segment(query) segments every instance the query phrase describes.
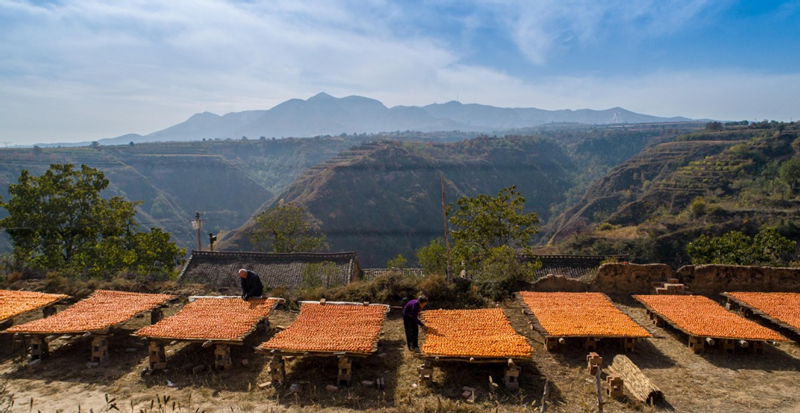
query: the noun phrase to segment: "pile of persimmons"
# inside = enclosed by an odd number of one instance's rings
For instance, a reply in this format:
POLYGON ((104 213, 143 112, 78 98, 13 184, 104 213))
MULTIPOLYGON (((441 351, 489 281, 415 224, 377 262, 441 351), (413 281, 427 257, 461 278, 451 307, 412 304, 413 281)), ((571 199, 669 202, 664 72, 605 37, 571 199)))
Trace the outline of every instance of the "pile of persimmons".
POLYGON ((423 311, 423 320, 427 327, 425 342, 421 348, 422 354, 429 355, 459 357, 494 358, 526 358, 532 356, 532 349, 525 337, 518 334, 511 325, 500 307, 492 309, 456 310, 433 310, 423 311))
POLYGON ((20 291, 0 290, 0 321, 49 305, 67 297, 66 295, 56 294, 49 294, 36 292, 20 291))
POLYGON ((696 295, 635 295, 634 297, 660 316, 674 324, 692 336, 763 341, 782 341, 786 340, 783 336, 756 323, 733 314, 717 303, 707 297, 696 295))
POLYGON ((602 293, 529 292, 520 292, 522 300, 548 335, 552 337, 617 337, 644 338, 651 337, 650 333, 621 311, 602 293))
POLYGON ((273 338, 258 347, 262 349, 273 349, 298 352, 342 352, 365 353, 372 352, 375 348, 385 315, 386 306, 376 305, 332 304, 304 303, 296 320, 286 329, 276 334, 273 338))
POLYGON ((278 301, 274 299, 252 299, 245 301, 239 298, 199 298, 185 306, 175 315, 164 319, 153 325, 142 328, 136 332, 136 336, 167 339, 240 341, 253 330, 259 321, 269 316, 270 311, 278 301))
POLYGON ((80 301, 69 308, 55 315, 12 327, 6 330, 13 333, 54 334, 81 333, 104 330, 110 327, 124 322, 142 312, 150 310, 175 298, 171 295, 161 294, 149 294, 102 290, 98 290, 88 298, 80 301))
POLYGON ((738 292, 727 294, 747 305, 764 313, 770 317, 789 325, 800 330, 800 293, 784 293, 774 292, 770 293, 750 292, 738 292))

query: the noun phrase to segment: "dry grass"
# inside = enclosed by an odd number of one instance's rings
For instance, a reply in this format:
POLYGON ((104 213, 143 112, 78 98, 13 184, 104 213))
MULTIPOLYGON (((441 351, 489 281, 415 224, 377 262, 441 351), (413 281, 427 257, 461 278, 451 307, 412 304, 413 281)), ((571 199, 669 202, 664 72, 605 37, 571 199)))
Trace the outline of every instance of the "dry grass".
POLYGON ((624 227, 607 230, 599 232, 595 235, 602 236, 602 238, 616 240, 633 240, 639 238, 643 236, 638 226, 627 226, 629 227, 624 227))

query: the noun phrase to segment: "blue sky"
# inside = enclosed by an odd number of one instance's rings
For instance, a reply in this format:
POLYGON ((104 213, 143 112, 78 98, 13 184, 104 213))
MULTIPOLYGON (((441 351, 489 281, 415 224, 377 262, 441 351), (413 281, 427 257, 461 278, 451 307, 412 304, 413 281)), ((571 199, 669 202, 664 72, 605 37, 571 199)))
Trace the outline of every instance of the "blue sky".
POLYGON ((546 109, 603 109, 618 106, 645 114, 733 120, 800 119, 800 0, 780 1, 625 0, 433 1, 330 0, 242 1, 190 0, 110 2, 95 0, 53 1, 0 1, 0 142, 27 143, 89 141, 131 133, 147 134, 183 121, 193 114, 205 111, 217 113, 270 108, 290 98, 306 98, 323 91, 337 97, 360 95, 377 99, 388 105, 422 105, 453 100, 507 107, 536 107, 546 109))

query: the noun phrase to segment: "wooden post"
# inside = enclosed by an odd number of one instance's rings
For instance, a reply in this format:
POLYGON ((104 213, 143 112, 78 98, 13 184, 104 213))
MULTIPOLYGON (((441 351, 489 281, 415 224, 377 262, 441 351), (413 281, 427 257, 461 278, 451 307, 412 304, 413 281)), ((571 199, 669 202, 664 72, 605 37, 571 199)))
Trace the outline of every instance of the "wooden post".
POLYGON ((617 398, 623 396, 623 389, 622 391, 623 384, 623 380, 620 376, 615 374, 610 374, 612 375, 607 376, 607 391, 606 393, 608 398, 617 398))
POLYGON ((703 352, 704 350, 704 341, 702 338, 694 336, 689 336, 688 342, 688 346, 695 354, 699 354, 703 352))
POLYGON ((446 279, 448 283, 453 281, 453 268, 451 258, 447 220, 447 217, 445 203, 445 191, 443 173, 441 176, 442 202, 442 207, 444 226, 444 236, 446 247, 447 258, 446 279))
POLYGON ((269 320, 265 318, 266 319, 264 319, 257 323, 257 331, 262 332, 268 332, 270 329, 270 325, 269 320))
POLYGON ((149 343, 149 364, 151 370, 164 369, 167 367, 167 362, 164 342, 154 340, 149 343))
POLYGON ((286 373, 285 372, 285 362, 281 355, 275 355, 272 359, 269 365, 269 373, 273 382, 277 382, 281 383, 285 382, 286 373))
POLYGON ((339 370, 337 378, 337 385, 341 385, 343 384, 348 385, 351 383, 352 375, 352 361, 345 356, 339 356, 338 366, 339 370))
POLYGON ((551 352, 557 350, 558 348, 558 339, 554 337, 546 337, 545 340, 545 346, 546 350, 551 352))
POLYGON ((594 338, 590 337, 586 337, 584 340, 584 349, 587 351, 596 351, 597 349, 597 342, 594 338))
POLYGON ((589 374, 594 375, 596 374, 598 370, 602 368, 603 360, 599 354, 595 352, 592 352, 587 355, 586 359, 588 363, 587 367, 589 374))
POLYGON ((226 344, 217 344, 215 348, 215 367, 220 368, 226 370, 230 369, 233 365, 230 346, 226 344))
POLYGON ((543 392, 541 408, 540 409, 540 413, 545 413, 546 407, 547 399, 549 395, 549 380, 546 379, 543 392))
POLYGON ((721 349, 727 354, 734 354, 736 345, 736 340, 728 339, 723 339, 720 341, 721 349))
POLYGON ((47 306, 42 309, 43 317, 46 318, 56 314, 57 311, 55 306, 54 305, 50 305, 48 306, 47 306))
POLYGON ((151 311, 151 325, 156 323, 160 321, 163 317, 163 312, 161 308, 156 308, 151 311))
POLYGON ((596 390, 597 404, 598 412, 603 413, 603 405, 601 385, 601 370, 602 369, 598 368, 595 374, 596 390))
POLYGON ((630 337, 626 337, 622 339, 624 351, 627 353, 633 353, 635 349, 636 339, 630 337))
POLYGON ((611 370, 622 378, 624 385, 634 397, 644 403, 654 403, 664 398, 663 394, 659 388, 653 384, 627 356, 623 355, 616 355, 612 361, 611 370))
POLYGON ((429 360, 425 360, 422 365, 417 368, 420 380, 420 384, 433 384, 433 364, 429 360))
POLYGON ((656 327, 663 327, 664 323, 663 319, 659 317, 656 313, 652 312, 648 312, 651 320, 656 327))
POLYGON ((92 341, 92 345, 91 362, 95 362, 98 363, 103 362, 108 359, 108 339, 106 335, 94 335, 92 341))
POLYGON ((45 336, 35 335, 31 337, 30 346, 30 354, 29 361, 41 360, 47 358, 49 355, 49 346, 44 337, 45 336))
POLYGON ((764 346, 764 342, 760 341, 754 341, 750 342, 750 346, 747 348, 749 352, 757 354, 762 354, 763 352, 764 346))
POLYGON ((515 365, 512 360, 509 359, 508 364, 505 370, 504 379, 504 383, 506 388, 513 390, 519 389, 519 384, 518 379, 520 374, 521 368, 515 365))

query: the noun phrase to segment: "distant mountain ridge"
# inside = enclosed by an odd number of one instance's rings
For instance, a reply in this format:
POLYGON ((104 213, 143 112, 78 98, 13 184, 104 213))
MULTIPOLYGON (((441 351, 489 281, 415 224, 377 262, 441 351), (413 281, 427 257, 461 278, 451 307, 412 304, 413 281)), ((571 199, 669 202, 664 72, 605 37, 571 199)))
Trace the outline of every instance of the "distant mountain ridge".
POLYGON ((455 130, 488 133, 555 123, 611 124, 620 123, 682 122, 691 120, 683 117, 667 118, 635 113, 619 107, 605 110, 558 110, 552 111, 533 108, 505 108, 476 104, 464 104, 454 101, 442 104, 432 104, 425 106, 397 106, 389 108, 377 100, 359 96, 337 98, 325 93, 320 93, 306 100, 290 99, 268 110, 257 110, 229 113, 222 116, 207 112, 195 114, 184 122, 147 135, 128 134, 118 137, 97 141, 105 145, 165 141, 187 141, 207 139, 256 139, 261 138, 306 137, 361 133, 375 133, 408 130, 426 132, 455 130))

